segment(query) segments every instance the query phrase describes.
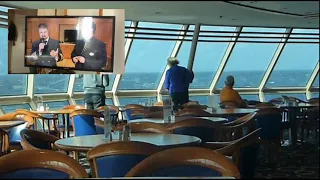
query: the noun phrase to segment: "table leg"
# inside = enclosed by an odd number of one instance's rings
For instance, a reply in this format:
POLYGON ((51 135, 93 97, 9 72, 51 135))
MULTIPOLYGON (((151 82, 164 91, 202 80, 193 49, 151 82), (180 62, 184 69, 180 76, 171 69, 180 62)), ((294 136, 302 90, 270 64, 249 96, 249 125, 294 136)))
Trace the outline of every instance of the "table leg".
POLYGON ((67 138, 70 137, 69 126, 69 114, 65 114, 65 120, 66 118, 65 122, 66 120, 66 127, 65 125, 66 131, 66 136, 67 138))
POLYGON ((290 122, 291 126, 290 135, 291 139, 291 143, 292 147, 296 147, 297 143, 297 131, 296 116, 296 109, 294 108, 290 108, 289 111, 290 122))

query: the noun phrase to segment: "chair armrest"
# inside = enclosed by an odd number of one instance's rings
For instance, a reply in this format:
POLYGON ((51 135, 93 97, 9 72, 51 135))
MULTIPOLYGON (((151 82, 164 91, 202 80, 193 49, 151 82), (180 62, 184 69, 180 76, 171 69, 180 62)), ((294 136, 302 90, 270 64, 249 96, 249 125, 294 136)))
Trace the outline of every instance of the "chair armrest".
POLYGON ((217 149, 219 149, 227 146, 235 142, 231 141, 229 142, 206 142, 201 145, 202 147, 214 150, 217 149))

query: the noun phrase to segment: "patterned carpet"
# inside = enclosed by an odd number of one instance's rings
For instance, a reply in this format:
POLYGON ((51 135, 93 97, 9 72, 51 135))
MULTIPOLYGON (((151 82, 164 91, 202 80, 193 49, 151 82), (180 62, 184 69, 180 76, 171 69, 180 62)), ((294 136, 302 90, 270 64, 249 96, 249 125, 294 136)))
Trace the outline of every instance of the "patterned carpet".
POLYGON ((277 164, 273 163, 266 163, 266 159, 263 153, 260 154, 260 158, 258 160, 258 166, 257 166, 255 178, 260 179, 279 179, 277 178, 284 179, 319 179, 319 142, 312 142, 303 143, 303 144, 294 149, 290 147, 286 146, 282 147, 281 150, 279 160, 277 164))

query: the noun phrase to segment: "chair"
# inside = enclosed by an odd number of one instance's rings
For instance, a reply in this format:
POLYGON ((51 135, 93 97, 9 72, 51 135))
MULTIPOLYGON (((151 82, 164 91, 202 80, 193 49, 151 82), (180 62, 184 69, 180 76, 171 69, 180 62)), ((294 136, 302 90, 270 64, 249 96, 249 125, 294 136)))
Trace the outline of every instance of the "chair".
POLYGON ((274 160, 277 161, 281 145, 281 135, 282 117, 282 113, 281 109, 277 108, 264 108, 259 110, 256 116, 256 127, 261 129, 259 133, 261 139, 260 141, 265 148, 267 153, 268 158, 266 159, 269 161, 271 157, 271 155, 274 155, 274 160))
POLYGON ((16 179, 20 178, 33 179, 38 179, 49 178, 58 179, 79 178, 88 178, 88 175, 85 170, 78 162, 66 155, 61 153, 48 150, 29 150, 27 151, 19 151, 0 157, 0 178, 9 179, 16 179))
POLYGON ((127 120, 130 120, 128 121, 132 120, 131 113, 133 109, 138 110, 139 110, 144 113, 145 107, 141 105, 135 104, 127 104, 125 107, 125 111, 127 118, 127 120))
POLYGON ((256 130, 240 138, 233 141, 221 142, 208 142, 203 145, 203 147, 211 149, 216 151, 226 156, 232 156, 232 160, 237 166, 240 172, 242 180, 243 179, 252 179, 254 178, 255 170, 257 163, 259 152, 260 147, 259 140, 259 133, 260 129, 256 129, 256 130))
POLYGON ((163 107, 163 102, 162 101, 155 103, 154 107, 155 106, 163 107))
POLYGON ((254 105, 254 106, 262 102, 254 100, 247 100, 247 104, 250 105, 254 105))
POLYGON ((223 101, 225 102, 220 102, 220 107, 223 108, 241 108, 237 102, 231 101, 223 101))
POLYGON ((269 103, 277 105, 280 105, 284 103, 284 99, 281 97, 277 98, 275 98, 268 101, 269 103))
POLYGON ((99 145, 95 147, 88 151, 87 155, 87 159, 90 165, 92 172, 93 179, 94 178, 121 177, 125 176, 126 173, 133 167, 147 157, 151 155, 160 151, 160 147, 155 145, 143 142, 127 141, 120 141, 118 142, 113 142, 99 145))
MULTIPOLYGON (((66 117, 62 116, 63 117, 62 121, 63 121, 61 124, 60 121, 57 125, 57 128, 59 132, 64 136, 61 137, 64 137, 65 131, 65 125, 64 123, 65 118, 66 117)), ((70 109, 72 110, 85 109, 85 107, 81 105, 69 105, 65 106, 61 109, 70 109)), ((68 129, 69 131, 73 131, 72 122, 70 117, 69 120, 69 125, 68 129)))
POLYGON ((235 125, 240 124, 242 123, 250 120, 256 116, 257 112, 254 112, 250 113, 235 120, 230 122, 229 122, 222 124, 226 126, 231 126, 235 125))
POLYGON ((144 117, 147 118, 158 118, 163 119, 164 118, 164 114, 163 111, 158 111, 154 112, 151 112, 145 113, 144 117))
MULTIPOLYGON (((112 105, 108 105, 110 112, 110 113, 112 124, 116 124, 119 120, 118 116, 119 114, 119 107, 112 105)), ((98 111, 103 112, 105 111, 106 106, 101 106, 97 108, 98 111)))
POLYGON ((176 115, 177 116, 182 116, 197 117, 211 117, 212 115, 212 114, 203 110, 200 110, 196 108, 188 108, 177 112, 176 115))
POLYGON ((2 129, 0 127, 0 149, 1 147, 0 153, 0 157, 9 153, 10 152, 9 137, 7 133, 8 132, 6 132, 2 129))
POLYGON ((148 122, 141 122, 137 123, 131 123, 129 124, 131 128, 131 132, 134 133, 152 133, 167 134, 171 134, 171 133, 167 128, 162 125, 156 123, 148 122))
POLYGON ((9 113, 4 116, 1 117, 5 120, 10 121, 18 120, 25 121, 25 123, 18 126, 13 127, 9 129, 8 130, 9 143, 10 147, 9 146, 9 151, 14 150, 21 150, 22 148, 20 144, 21 140, 20 133, 20 131, 26 128, 32 128, 34 123, 34 119, 28 115, 25 115, 24 113, 16 112, 12 112, 14 113, 9 113))
POLYGON ((38 150, 42 149, 53 150, 57 150, 54 145, 54 142, 58 140, 59 138, 56 137, 39 131, 27 129, 25 129, 20 132, 21 140, 21 146, 22 146, 24 150, 38 150))
POLYGON ((221 154, 211 150, 205 148, 193 147, 180 147, 162 151, 152 155, 148 157, 132 168, 125 176, 126 177, 180 177, 199 177, 226 176, 231 177, 240 178, 240 174, 236 166, 228 159, 221 154))
POLYGON ((27 115, 33 118, 33 122, 32 126, 30 126, 31 129, 40 130, 49 134, 54 135, 58 137, 60 136, 60 133, 57 127, 57 123, 58 117, 46 117, 35 113, 24 109, 18 109, 14 112, 21 114, 22 115, 27 115), (42 120, 42 127, 38 127, 38 120, 42 120), (46 130, 45 126, 46 124, 48 128, 46 130), (51 127, 50 128, 50 123, 51 125, 51 127), (49 122, 53 122, 51 123, 49 122))
POLYGON ((198 118, 189 118, 191 119, 186 119, 169 124, 165 127, 169 130, 174 134, 180 134, 184 135, 195 136, 201 139, 201 142, 214 141, 217 139, 217 129, 218 129, 223 125, 220 123, 211 121, 206 119, 198 118))
POLYGON ((303 120, 301 126, 301 135, 300 133, 301 141, 303 142, 305 137, 304 136, 304 130, 306 130, 306 136, 307 140, 308 140, 310 133, 310 131, 314 131, 314 134, 315 142, 319 142, 319 106, 311 108, 307 110, 306 111, 307 117, 304 119, 303 120))
POLYGON ((94 119, 95 117, 98 118, 102 117, 102 114, 94 110, 86 109, 81 109, 73 111, 70 115, 70 119, 71 118, 74 131, 74 136, 79 136, 92 135, 97 134, 95 125, 95 121, 94 119))

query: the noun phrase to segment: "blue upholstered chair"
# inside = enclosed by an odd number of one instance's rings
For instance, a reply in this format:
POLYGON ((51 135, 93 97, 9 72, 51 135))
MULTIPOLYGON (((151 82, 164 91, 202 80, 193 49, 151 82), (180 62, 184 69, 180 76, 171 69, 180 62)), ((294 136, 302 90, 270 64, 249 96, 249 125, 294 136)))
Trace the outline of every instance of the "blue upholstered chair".
POLYGON ((142 142, 128 141, 118 141, 120 142, 115 142, 99 145, 91 149, 87 154, 87 159, 89 162, 91 167, 92 173, 93 178, 98 178, 119 177, 124 177, 129 170, 140 162, 147 157, 151 155, 160 151, 160 147, 152 144, 142 142))
POLYGON ((144 114, 146 109, 144 106, 136 104, 127 104, 125 107, 125 115, 127 120, 129 121, 135 119, 144 118, 144 114))
POLYGON ((70 177, 75 178, 88 178, 88 175, 85 170, 77 161, 66 155, 61 153, 48 150, 29 150, 27 151, 19 151, 0 157, 0 179, 17 179, 21 178, 30 179, 69 179, 70 177))
POLYGON ((74 135, 76 136, 80 136, 91 135, 97 134, 96 130, 95 121, 94 117, 98 118, 102 117, 102 114, 94 110, 84 109, 80 109, 73 111, 70 115, 71 120, 72 118, 72 123, 74 131, 74 135))
POLYGON ((130 170, 126 175, 126 177, 214 177, 225 176, 239 178, 240 174, 236 166, 228 159, 223 155, 209 149, 196 147, 180 147, 162 151, 152 155, 148 157, 142 161, 130 170))
POLYGON ((259 133, 260 139, 261 144, 265 147, 268 158, 267 157, 268 162, 271 158, 274 158, 270 161, 274 161, 277 162, 280 149, 281 145, 281 140, 282 114, 282 110, 278 108, 263 108, 258 110, 258 112, 256 116, 256 127, 261 129, 259 133))
POLYGON ((254 177, 255 171, 257 164, 260 147, 259 140, 259 133, 260 129, 257 129, 252 132, 238 139, 232 141, 216 142, 208 142, 204 144, 203 143, 203 147, 211 149, 216 151, 226 156, 232 157, 232 160, 234 163, 238 168, 240 172, 242 180, 243 179, 253 179, 254 177))
POLYGON ((189 118, 191 119, 186 119, 169 124, 165 127, 169 130, 174 134, 179 134, 186 135, 195 136, 201 139, 201 142, 214 141, 216 141, 217 135, 216 137, 217 133, 216 129, 220 127, 221 127, 221 123, 215 122, 214 122, 210 120, 199 118, 189 118))
POLYGON ((56 137, 46 133, 40 131, 28 129, 23 129, 20 133, 21 140, 21 144, 24 150, 37 150, 44 149, 51 150, 55 150, 54 146, 54 142, 58 140, 59 138, 56 137))

